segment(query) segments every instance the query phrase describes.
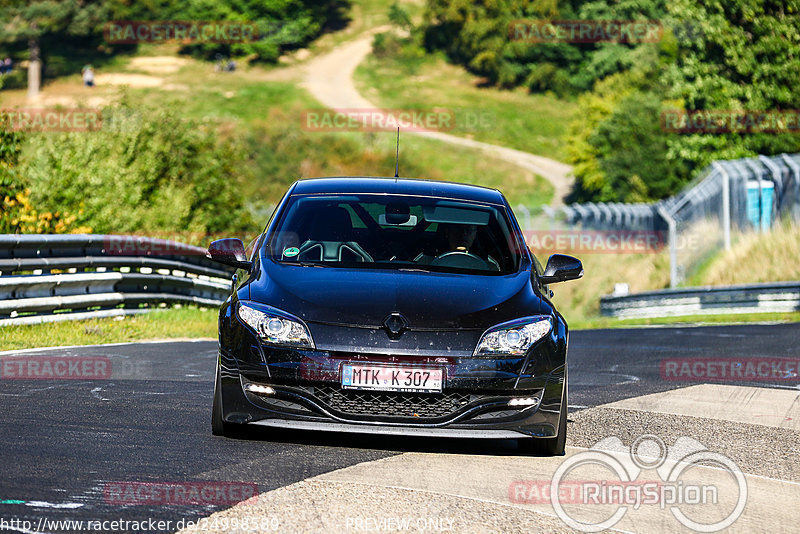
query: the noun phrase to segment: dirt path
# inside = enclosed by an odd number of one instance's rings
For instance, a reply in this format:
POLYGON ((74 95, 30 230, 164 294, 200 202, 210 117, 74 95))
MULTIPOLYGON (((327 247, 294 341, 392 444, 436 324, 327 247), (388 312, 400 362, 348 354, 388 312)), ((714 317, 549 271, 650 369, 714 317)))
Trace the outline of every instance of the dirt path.
MULTIPOLYGON (((316 99, 326 106, 335 109, 376 109, 374 105, 361 96, 354 84, 353 73, 362 60, 370 53, 373 34, 389 28, 385 26, 373 29, 354 40, 344 43, 327 54, 317 57, 307 64, 305 80, 303 84, 316 99)), ((572 183, 571 166, 548 158, 505 147, 468 139, 436 131, 418 131, 413 134, 484 151, 490 155, 510 162, 540 175, 549 181, 554 187, 553 207, 563 205, 563 199, 569 193, 572 183)))

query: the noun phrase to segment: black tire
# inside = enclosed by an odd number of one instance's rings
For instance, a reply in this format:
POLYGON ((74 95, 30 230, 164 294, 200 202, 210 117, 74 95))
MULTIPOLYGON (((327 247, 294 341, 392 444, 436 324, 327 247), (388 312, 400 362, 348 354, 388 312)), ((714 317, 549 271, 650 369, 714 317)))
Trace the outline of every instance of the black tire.
POLYGON ((223 412, 222 407, 221 382, 219 364, 216 369, 215 378, 214 393, 212 411, 211 424, 212 434, 218 436, 227 436, 229 433, 229 425, 224 422, 222 415, 223 412))

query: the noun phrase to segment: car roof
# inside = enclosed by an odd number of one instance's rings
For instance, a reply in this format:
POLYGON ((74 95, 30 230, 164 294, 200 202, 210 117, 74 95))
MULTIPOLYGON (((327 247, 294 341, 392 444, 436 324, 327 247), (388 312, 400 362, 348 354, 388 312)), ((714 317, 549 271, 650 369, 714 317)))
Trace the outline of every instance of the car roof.
POLYGON ((473 201, 502 205, 506 205, 502 194, 497 190, 479 186, 450 182, 405 178, 371 177, 327 177, 297 180, 291 194, 332 194, 385 193, 437 197, 473 201))

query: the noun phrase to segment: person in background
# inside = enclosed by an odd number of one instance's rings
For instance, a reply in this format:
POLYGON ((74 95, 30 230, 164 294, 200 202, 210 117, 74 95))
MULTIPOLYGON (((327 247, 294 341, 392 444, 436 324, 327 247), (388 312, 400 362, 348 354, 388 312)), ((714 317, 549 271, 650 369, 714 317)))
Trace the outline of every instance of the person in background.
POLYGON ((94 73, 93 69, 91 65, 85 65, 82 70, 82 75, 83 81, 85 86, 90 87, 94 87, 94 73))
POLYGON ((13 63, 10 57, 6 57, 1 63, 0 61, 0 74, 7 74, 13 71, 13 63))

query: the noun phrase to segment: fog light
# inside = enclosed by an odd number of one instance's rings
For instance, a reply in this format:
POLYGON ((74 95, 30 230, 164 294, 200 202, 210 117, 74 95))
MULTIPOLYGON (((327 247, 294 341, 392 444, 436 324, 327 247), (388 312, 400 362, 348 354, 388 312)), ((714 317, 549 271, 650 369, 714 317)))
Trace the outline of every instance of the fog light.
POLYGON ((272 387, 268 386, 253 384, 249 384, 244 388, 249 392, 261 395, 271 395, 275 394, 275 390, 272 387))
POLYGON ((531 406, 535 405, 539 403, 539 397, 528 397, 526 398, 513 398, 509 400, 508 405, 511 406, 531 406))

